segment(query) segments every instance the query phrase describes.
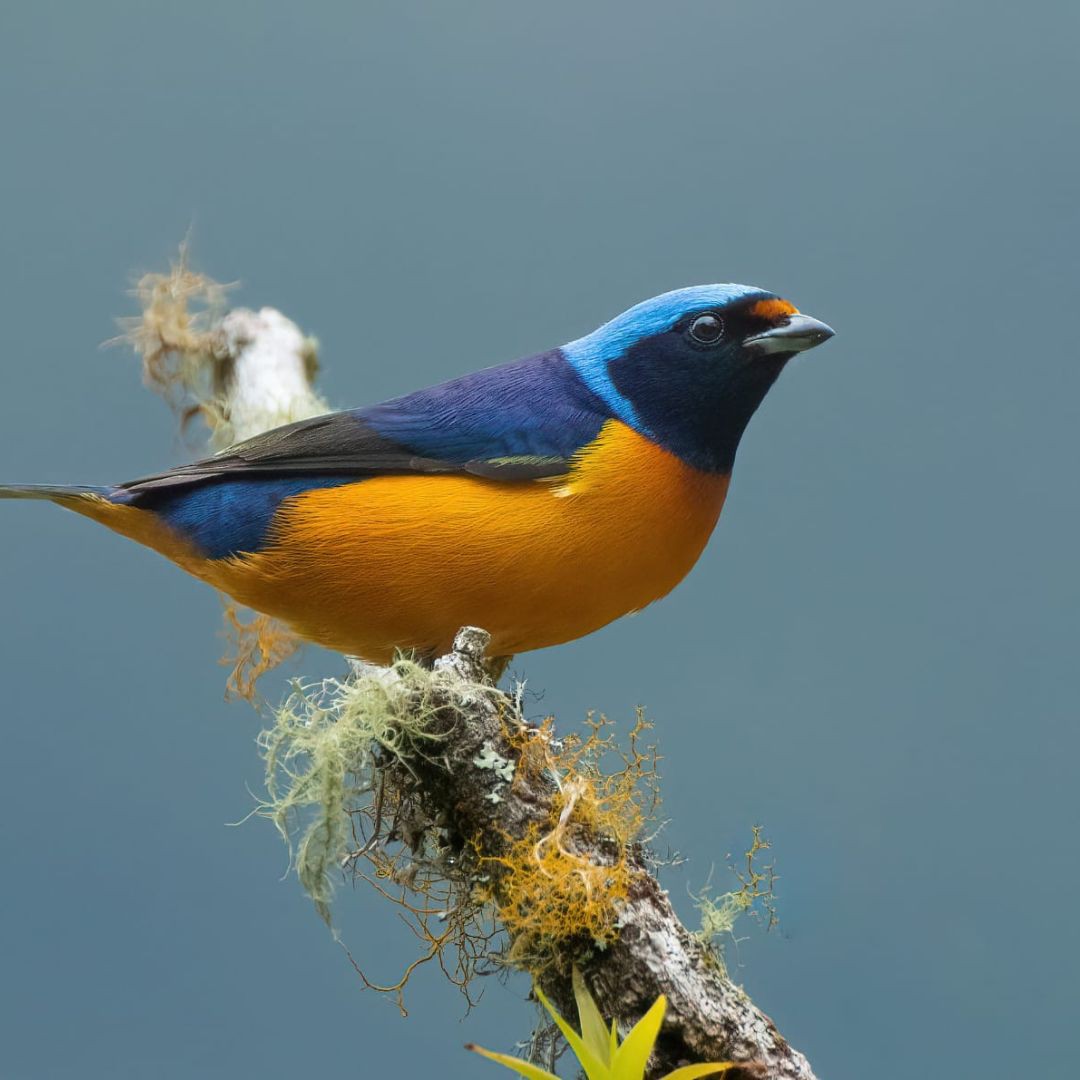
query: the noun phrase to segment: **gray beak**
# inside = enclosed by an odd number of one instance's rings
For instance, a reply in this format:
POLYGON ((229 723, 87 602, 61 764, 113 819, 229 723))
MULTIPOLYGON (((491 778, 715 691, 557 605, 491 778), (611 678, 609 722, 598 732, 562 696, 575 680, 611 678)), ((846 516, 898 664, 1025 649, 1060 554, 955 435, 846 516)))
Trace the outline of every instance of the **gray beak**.
POLYGON ((833 337, 835 332, 825 323, 804 314, 792 314, 783 324, 747 338, 744 342, 744 346, 760 355, 781 352, 800 352, 814 347, 833 337))

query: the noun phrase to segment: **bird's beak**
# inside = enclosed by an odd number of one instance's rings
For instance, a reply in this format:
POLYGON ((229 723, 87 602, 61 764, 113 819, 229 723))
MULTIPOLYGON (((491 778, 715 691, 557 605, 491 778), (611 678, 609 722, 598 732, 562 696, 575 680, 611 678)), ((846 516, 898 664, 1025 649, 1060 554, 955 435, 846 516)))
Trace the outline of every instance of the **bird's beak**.
POLYGON ((814 347, 833 337, 835 332, 825 323, 804 314, 791 314, 782 324, 747 338, 744 343, 746 347, 759 354, 767 354, 781 352, 800 352, 814 347))

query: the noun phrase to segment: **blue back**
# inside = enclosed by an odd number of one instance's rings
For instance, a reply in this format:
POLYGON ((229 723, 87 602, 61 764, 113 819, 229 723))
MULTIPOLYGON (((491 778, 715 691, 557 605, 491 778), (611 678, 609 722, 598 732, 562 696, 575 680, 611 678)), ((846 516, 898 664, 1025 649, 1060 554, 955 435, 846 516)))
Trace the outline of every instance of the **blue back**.
MULTIPOLYGON (((514 459, 568 462, 575 452, 593 440, 608 416, 602 402, 583 384, 558 349, 531 358, 479 371, 449 382, 346 414, 354 423, 339 425, 342 457, 356 454, 357 471, 330 472, 313 456, 309 473, 278 475, 227 470, 198 482, 143 491, 132 500, 136 506, 156 512, 167 524, 195 543, 208 558, 215 559, 262 549, 269 537, 273 519, 283 500, 309 490, 358 482, 379 472, 380 457, 388 463, 382 473, 451 472, 475 462, 514 459)), ((508 471, 507 479, 520 478, 508 471)))

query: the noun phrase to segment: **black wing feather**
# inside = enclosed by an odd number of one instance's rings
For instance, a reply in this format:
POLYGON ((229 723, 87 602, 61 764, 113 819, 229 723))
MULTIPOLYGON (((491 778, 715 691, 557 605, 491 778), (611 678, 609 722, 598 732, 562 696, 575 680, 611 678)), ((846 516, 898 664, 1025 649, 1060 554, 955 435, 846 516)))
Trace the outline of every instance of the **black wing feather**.
POLYGON ((135 496, 160 489, 187 486, 240 475, 282 476, 297 475, 354 475, 358 477, 415 473, 438 474, 462 473, 499 480, 536 480, 564 475, 569 469, 569 459, 558 456, 540 457, 524 456, 454 461, 416 454, 408 447, 381 434, 354 413, 338 412, 301 421, 270 430, 211 457, 121 485, 121 489, 135 496))

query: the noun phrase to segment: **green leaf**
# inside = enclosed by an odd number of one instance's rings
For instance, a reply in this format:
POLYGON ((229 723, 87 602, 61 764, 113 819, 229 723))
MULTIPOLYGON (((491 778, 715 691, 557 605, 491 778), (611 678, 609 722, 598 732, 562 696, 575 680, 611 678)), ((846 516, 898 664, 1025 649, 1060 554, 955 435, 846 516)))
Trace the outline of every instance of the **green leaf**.
POLYGON ((600 1012, 577 966, 572 969, 572 983, 579 1016, 579 1024, 583 1040, 595 1056, 606 1066, 610 1067, 613 1053, 607 1028, 600 1012))
POLYGON ((735 1062, 717 1063, 716 1062, 689 1065, 678 1068, 665 1075, 661 1080, 694 1080, 698 1078, 723 1072, 735 1067, 735 1062))
POLYGON ((557 1076, 526 1061, 504 1054, 493 1052, 472 1044, 467 1044, 466 1049, 476 1053, 505 1066, 515 1071, 528 1080, 560 1080, 557 1076))
POLYGON ((582 1038, 565 1020, 551 1004, 540 990, 536 987, 535 992, 542 1005, 549 1013, 574 1053, 589 1080, 611 1080, 612 1073, 606 1064, 596 1056, 582 1038))
MULTIPOLYGON (((643 1080, 647 1063, 658 1038, 667 1005, 666 999, 662 994, 631 1031, 620 1047, 618 1040, 617 1023, 613 1019, 609 1030, 604 1024, 600 1012, 579 971, 575 968, 573 972, 573 989, 578 1008, 581 1033, 576 1032, 555 1009, 538 988, 535 992, 541 1003, 551 1016, 579 1061, 589 1080, 643 1080)), ((556 1076, 524 1060, 469 1044, 466 1048, 517 1072, 528 1080, 560 1080, 556 1076)), ((667 1074, 662 1080, 693 1080, 725 1072, 736 1066, 734 1062, 713 1062, 683 1066, 667 1074)))
POLYGON ((666 997, 662 994, 631 1031, 616 1053, 612 1064, 611 1073, 613 1080, 643 1080, 648 1059, 657 1040, 667 1005, 666 997))

